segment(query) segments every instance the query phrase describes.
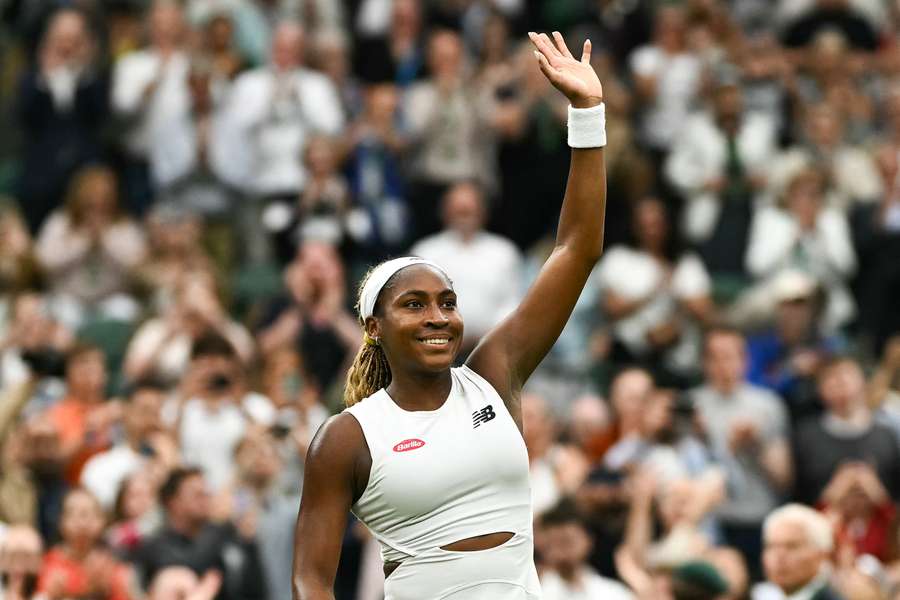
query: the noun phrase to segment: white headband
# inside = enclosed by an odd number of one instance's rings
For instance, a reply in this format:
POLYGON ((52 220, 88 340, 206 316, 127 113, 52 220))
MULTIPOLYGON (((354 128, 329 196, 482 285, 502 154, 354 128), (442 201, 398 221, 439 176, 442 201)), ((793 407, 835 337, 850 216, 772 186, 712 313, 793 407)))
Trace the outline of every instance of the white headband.
POLYGON ((374 269, 367 279, 360 295, 358 310, 363 321, 373 314, 375 306, 379 293, 390 278, 401 269, 418 264, 427 265, 437 270, 450 280, 445 271, 436 264, 423 258, 410 256, 394 259, 383 263, 374 269))

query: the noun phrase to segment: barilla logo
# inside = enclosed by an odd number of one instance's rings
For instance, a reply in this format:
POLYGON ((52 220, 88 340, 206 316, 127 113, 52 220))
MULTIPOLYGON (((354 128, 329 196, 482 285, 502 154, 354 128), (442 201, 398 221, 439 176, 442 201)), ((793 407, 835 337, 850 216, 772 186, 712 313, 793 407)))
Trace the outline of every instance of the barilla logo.
POLYGON ((393 452, 404 452, 414 450, 422 447, 426 444, 423 440, 417 439, 408 439, 400 442, 393 447, 393 452))

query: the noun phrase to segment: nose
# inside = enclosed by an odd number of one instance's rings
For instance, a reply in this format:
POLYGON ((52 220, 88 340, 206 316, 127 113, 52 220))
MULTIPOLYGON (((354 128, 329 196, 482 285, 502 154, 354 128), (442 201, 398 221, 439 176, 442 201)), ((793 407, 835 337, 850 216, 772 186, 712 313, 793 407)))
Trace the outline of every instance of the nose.
POLYGON ((449 319, 441 307, 438 303, 432 303, 426 315, 426 326, 441 328, 446 327, 449 323, 449 319))

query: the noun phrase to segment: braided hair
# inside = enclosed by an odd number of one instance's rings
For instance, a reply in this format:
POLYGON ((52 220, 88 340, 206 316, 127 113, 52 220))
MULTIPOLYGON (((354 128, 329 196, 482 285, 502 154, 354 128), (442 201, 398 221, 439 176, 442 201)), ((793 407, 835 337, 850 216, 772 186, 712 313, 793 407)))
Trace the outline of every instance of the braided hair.
MULTIPOLYGON (((392 379, 391 372, 385 353, 378 340, 372 338, 365 333, 363 342, 348 372, 344 393, 344 403, 348 408, 390 384, 392 379)), ((357 300, 357 310, 359 306, 361 293, 369 277, 376 268, 371 268, 360 284, 357 300)), ((391 279, 383 286, 382 290, 387 289, 391 284, 391 279)), ((366 326, 361 317, 359 319, 361 326, 366 326)))

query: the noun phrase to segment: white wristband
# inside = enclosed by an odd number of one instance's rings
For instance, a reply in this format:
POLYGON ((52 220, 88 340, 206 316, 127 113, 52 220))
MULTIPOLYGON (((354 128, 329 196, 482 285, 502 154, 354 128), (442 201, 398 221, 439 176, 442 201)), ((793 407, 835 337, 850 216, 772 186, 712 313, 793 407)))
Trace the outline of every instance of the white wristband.
POLYGON ((573 148, 594 148, 606 146, 605 115, 605 103, 589 108, 575 108, 570 105, 568 109, 568 145, 573 148))

